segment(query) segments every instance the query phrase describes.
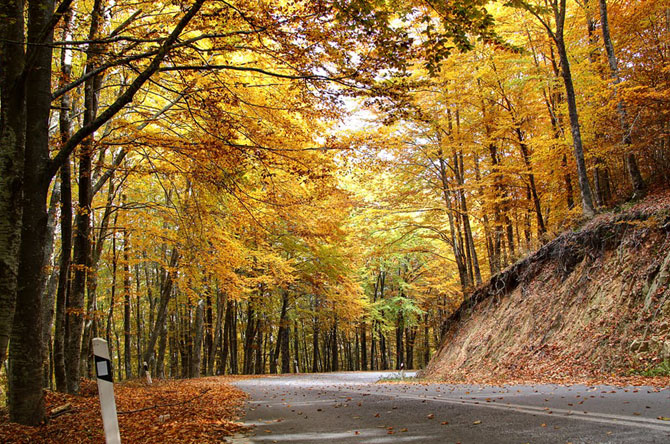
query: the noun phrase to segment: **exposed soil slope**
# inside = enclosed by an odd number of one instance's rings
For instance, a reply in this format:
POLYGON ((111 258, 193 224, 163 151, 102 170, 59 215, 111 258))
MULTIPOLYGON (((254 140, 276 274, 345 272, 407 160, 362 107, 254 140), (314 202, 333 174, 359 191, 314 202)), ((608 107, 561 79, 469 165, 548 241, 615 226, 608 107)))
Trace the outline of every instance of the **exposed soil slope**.
POLYGON ((670 365, 670 193, 666 192, 651 197, 621 213, 600 215, 578 231, 564 233, 530 256, 493 277, 490 282, 476 290, 447 321, 445 341, 423 373, 425 377, 453 380, 504 381, 515 380, 577 380, 634 374, 670 365))

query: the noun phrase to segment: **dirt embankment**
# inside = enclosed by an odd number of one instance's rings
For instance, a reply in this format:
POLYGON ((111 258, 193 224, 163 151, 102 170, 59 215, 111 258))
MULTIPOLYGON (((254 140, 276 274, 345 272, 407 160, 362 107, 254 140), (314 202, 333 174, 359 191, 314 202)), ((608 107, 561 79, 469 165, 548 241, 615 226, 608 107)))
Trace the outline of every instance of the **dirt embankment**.
POLYGON ((594 379, 611 379, 616 376, 670 372, 670 192, 649 197, 643 202, 621 213, 600 215, 578 231, 564 233, 530 256, 508 268, 472 294, 447 322, 447 333, 444 342, 422 375, 427 377, 457 381, 497 382, 515 380, 572 381, 594 379))

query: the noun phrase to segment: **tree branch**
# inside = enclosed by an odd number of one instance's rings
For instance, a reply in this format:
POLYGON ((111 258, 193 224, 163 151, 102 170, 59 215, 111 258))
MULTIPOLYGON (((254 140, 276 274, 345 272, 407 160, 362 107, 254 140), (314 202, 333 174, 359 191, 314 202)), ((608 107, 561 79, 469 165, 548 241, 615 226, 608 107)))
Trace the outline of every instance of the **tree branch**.
MULTIPOLYGON (((124 147, 116 156, 113 161, 111 166, 107 170, 97 181, 92 188, 92 196, 95 196, 110 178, 126 156, 128 152, 124 147)), ((151 122, 163 114, 171 108, 186 95, 186 90, 160 110, 153 114, 150 119, 142 123, 137 130, 140 131, 144 129, 151 122)))
POLYGON ((206 0, 196 0, 190 8, 175 27, 169 36, 161 46, 151 63, 141 72, 124 92, 103 112, 95 119, 87 125, 78 130, 63 146, 53 159, 50 160, 43 179, 47 182, 51 180, 57 171, 79 143, 92 134, 121 110, 124 106, 132 101, 135 95, 146 81, 158 71, 162 62, 177 40, 180 34, 191 20, 198 12, 206 0))

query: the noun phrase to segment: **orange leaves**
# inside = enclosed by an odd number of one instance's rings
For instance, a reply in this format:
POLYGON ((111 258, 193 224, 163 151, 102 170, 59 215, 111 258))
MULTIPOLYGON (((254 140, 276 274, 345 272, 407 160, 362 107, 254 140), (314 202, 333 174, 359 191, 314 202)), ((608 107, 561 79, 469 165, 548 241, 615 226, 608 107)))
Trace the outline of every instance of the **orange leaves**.
MULTIPOLYGON (((136 380, 114 385, 122 441, 136 443, 175 442, 184 443, 220 443, 223 436, 232 435, 243 428, 234 421, 245 394, 225 383, 226 378, 206 378, 195 380, 173 381, 162 381, 149 387, 136 380)), ((7 422, 6 411, 2 412, 0 427, 0 441, 7 443, 31 443, 35 442, 60 444, 77 443, 95 443, 104 442, 104 438, 97 391, 92 381, 86 381, 83 385, 83 396, 76 396, 47 392, 46 402, 48 413, 67 402, 72 404, 71 410, 40 427, 30 428, 7 422)))

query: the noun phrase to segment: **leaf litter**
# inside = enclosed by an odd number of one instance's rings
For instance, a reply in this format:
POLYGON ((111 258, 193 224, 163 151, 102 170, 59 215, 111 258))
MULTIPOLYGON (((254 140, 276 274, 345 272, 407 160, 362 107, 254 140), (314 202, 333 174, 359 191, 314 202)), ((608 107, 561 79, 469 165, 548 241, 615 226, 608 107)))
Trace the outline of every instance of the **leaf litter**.
MULTIPOLYGON (((149 386, 139 380, 124 381, 115 385, 115 394, 121 438, 123 442, 142 443, 196 443, 201 444, 225 442, 226 437, 243 431, 245 426, 235 421, 242 414, 242 404, 246 396, 242 391, 229 384, 234 378, 228 377, 209 377, 189 380, 155 380, 153 385, 149 386)), ((49 444, 88 443, 100 443, 105 441, 96 384, 93 380, 83 380, 80 396, 47 391, 45 398, 47 413, 50 419, 41 426, 31 427, 9 422, 7 408, 0 409, 0 442, 16 444, 40 443, 49 444)))

